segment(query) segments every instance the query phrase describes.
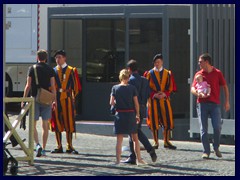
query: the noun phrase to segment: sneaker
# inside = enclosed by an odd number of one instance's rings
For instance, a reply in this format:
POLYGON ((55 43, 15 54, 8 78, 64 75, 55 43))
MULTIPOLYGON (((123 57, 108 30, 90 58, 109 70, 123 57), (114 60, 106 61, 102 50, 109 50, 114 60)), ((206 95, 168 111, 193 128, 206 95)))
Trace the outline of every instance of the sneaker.
POLYGON ((122 146, 122 152, 126 151, 130 151, 130 147, 128 146, 122 146))
POLYGON ((46 151, 44 150, 42 150, 41 154, 43 155, 41 156, 46 156, 46 151))
POLYGON ((129 157, 129 158, 125 160, 121 160, 120 162, 122 163, 129 164, 136 165, 136 160, 134 160, 129 157))
POLYGON ((220 158, 222 157, 222 155, 220 151, 219 150, 219 149, 215 150, 214 151, 216 156, 220 158))
POLYGON ((203 160, 204 159, 209 159, 209 154, 205 153, 202 155, 203 160))
POLYGON ((149 153, 151 157, 152 161, 152 162, 156 162, 157 158, 157 156, 155 152, 155 151, 154 147, 149 153))
POLYGON ((36 149, 37 154, 36 157, 40 157, 42 154, 41 155, 42 149, 42 148, 40 144, 37 144, 36 149))

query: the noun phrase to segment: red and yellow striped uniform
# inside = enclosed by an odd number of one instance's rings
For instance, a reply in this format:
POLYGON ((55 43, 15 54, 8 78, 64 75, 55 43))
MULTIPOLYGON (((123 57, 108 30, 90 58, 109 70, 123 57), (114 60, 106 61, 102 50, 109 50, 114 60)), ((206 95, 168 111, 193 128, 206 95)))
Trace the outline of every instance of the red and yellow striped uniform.
POLYGON ((147 123, 150 129, 152 130, 155 141, 157 144, 156 140, 158 139, 158 130, 160 126, 164 128, 165 131, 171 130, 174 128, 173 115, 169 97, 173 89, 173 82, 171 79, 171 73, 166 69, 164 69, 160 72, 153 69, 147 73, 146 77, 149 81, 149 85, 151 90, 151 94, 148 100, 147 106, 148 110, 147 123), (166 98, 160 99, 153 98, 154 94, 159 92, 163 92, 166 94, 166 98))
POLYGON ((74 68, 70 66, 68 66, 64 68, 63 69, 58 66, 54 68, 54 69, 56 73, 56 80, 57 100, 57 107, 55 111, 56 121, 56 131, 61 132, 65 131, 70 132, 75 132, 75 122, 74 118, 76 113, 73 99, 75 98, 79 91, 78 84, 75 74, 76 68, 74 68))
POLYGON ((54 70, 56 74, 55 78, 56 80, 57 102, 57 106, 54 112, 55 112, 55 120, 52 120, 52 131, 56 131, 56 137, 58 145, 59 146, 61 146, 61 132, 66 131, 67 134, 66 134, 68 145, 67 149, 73 148, 72 145, 72 133, 76 131, 75 124, 75 119, 76 112, 74 102, 74 100, 76 96, 79 92, 81 86, 78 77, 77 69, 67 65, 64 69, 59 66, 55 66, 54 70))

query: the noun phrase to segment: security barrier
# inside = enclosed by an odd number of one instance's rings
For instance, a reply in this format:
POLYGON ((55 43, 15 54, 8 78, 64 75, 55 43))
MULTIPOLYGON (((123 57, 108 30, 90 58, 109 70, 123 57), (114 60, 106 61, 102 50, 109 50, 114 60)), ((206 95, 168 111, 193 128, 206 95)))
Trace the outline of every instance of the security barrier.
POLYGON ((11 123, 5 112, 3 112, 4 122, 8 128, 10 130, 4 135, 3 139, 3 143, 6 143, 12 135, 13 135, 19 144, 26 155, 27 156, 21 157, 16 157, 16 160, 21 161, 28 161, 29 165, 33 165, 34 161, 34 115, 35 110, 34 107, 34 98, 9 98, 5 97, 3 101, 5 102, 3 103, 13 103, 26 102, 26 104, 18 116, 14 121, 15 122, 11 123), (29 111, 29 131, 28 148, 22 141, 16 130, 16 128, 19 124, 25 115, 26 115, 27 111, 29 111))

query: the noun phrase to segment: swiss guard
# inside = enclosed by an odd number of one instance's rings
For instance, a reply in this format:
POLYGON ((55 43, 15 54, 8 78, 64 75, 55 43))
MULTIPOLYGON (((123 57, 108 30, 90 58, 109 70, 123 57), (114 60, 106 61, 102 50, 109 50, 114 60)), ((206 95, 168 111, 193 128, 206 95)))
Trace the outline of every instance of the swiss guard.
POLYGON ((57 65, 54 69, 56 76, 55 74, 56 85, 57 99, 56 103, 53 107, 53 112, 51 122, 51 129, 55 132, 57 144, 57 148, 50 152, 53 153, 63 153, 62 140, 62 132, 65 131, 66 133, 66 138, 67 142, 66 151, 67 153, 78 154, 78 151, 76 151, 72 144, 73 133, 76 132, 75 121, 76 110, 75 109, 75 98, 81 89, 81 85, 78 76, 77 68, 69 66, 66 62, 66 54, 64 50, 60 50, 55 53, 54 57, 56 61, 57 65))
POLYGON ((174 127, 173 115, 170 100, 170 95, 176 88, 176 86, 170 71, 164 68, 163 67, 163 58, 162 54, 157 54, 153 59, 154 68, 147 72, 146 77, 149 81, 149 85, 151 90, 151 94, 148 100, 147 106, 148 110, 147 123, 152 132, 154 140, 153 148, 158 149, 159 144, 158 139, 158 131, 161 126, 163 130, 164 148, 175 149, 177 148, 170 142, 171 129, 172 131, 174 127))

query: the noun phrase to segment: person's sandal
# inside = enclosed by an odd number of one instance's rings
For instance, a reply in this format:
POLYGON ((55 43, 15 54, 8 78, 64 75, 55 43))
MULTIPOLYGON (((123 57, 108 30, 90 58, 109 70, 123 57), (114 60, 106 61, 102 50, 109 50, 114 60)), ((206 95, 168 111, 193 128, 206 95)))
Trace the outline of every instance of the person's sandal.
POLYGON ((148 165, 145 161, 141 160, 143 161, 137 162, 137 166, 148 166, 148 165))
POLYGON ((202 155, 203 160, 204 159, 209 159, 209 154, 205 153, 202 155))
POLYGON ((160 145, 155 143, 151 146, 155 149, 158 149, 159 146, 160 145))

